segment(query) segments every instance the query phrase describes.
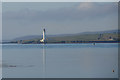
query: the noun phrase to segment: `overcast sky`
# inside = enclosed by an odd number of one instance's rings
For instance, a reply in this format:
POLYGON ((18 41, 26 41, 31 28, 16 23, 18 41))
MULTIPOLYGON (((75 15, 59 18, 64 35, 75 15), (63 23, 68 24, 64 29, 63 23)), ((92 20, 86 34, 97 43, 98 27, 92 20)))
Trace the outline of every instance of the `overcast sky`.
POLYGON ((29 35, 42 35, 42 29, 45 28, 48 35, 63 34, 71 34, 84 32, 91 31, 96 31, 113 30, 118 29, 118 3, 112 2, 70 2, 63 2, 65 3, 59 2, 58 3, 52 2, 45 3, 39 2, 35 3, 31 2, 25 2, 19 3, 21 2, 15 3, 11 2, 7 3, 5 1, 2 5, 3 14, 2 18, 3 32, 3 39, 15 39, 13 38, 29 35))

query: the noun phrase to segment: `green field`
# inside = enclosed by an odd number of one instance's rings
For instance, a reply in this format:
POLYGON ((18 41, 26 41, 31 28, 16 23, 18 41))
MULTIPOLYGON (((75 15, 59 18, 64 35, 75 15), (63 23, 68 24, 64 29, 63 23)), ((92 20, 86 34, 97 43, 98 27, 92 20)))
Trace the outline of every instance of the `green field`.
MULTIPOLYGON (((116 33, 106 33, 102 34, 78 34, 74 35, 60 36, 48 37, 50 36, 46 37, 46 42, 49 43, 58 43, 56 42, 61 43, 67 43, 78 42, 82 41, 80 42, 85 41, 118 41, 119 39, 118 38, 118 34, 116 33)), ((14 42, 22 44, 27 44, 31 43, 36 44, 41 42, 39 41, 43 38, 34 38, 36 39, 23 40, 11 41, 14 42)))

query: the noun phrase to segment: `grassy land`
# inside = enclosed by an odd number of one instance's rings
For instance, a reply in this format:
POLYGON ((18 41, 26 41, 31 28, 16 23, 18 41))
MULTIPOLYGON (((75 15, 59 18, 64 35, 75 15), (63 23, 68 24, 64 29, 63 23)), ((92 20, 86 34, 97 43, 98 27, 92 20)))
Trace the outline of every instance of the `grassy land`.
MULTIPOLYGON (((103 34, 81 34, 77 35, 79 34, 75 35, 63 36, 61 36, 47 37, 46 40, 47 43, 77 43, 75 42, 79 43, 83 42, 96 41, 118 41, 119 39, 118 38, 118 34, 116 33, 105 33, 103 34)), ((34 39, 24 40, 12 41, 13 43, 28 44, 33 43, 31 44, 36 44, 41 43, 40 40, 40 38, 38 38, 34 39)))

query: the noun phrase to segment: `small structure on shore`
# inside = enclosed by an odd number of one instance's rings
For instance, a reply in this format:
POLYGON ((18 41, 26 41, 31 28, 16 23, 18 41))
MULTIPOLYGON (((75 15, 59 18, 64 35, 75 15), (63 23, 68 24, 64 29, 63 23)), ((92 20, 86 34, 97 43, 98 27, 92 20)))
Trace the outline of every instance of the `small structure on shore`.
POLYGON ((46 38, 45 29, 43 29, 43 38, 39 41, 45 43, 46 42, 46 38))

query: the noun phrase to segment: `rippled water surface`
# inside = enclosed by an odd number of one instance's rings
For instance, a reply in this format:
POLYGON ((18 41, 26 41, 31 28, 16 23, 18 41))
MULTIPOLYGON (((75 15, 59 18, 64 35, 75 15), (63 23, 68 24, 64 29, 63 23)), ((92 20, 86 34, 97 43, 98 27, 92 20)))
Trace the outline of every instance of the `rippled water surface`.
POLYGON ((46 45, 40 44, 3 44, 2 48, 3 68, 3 75, 1 75, 5 78, 117 78, 118 76, 118 45, 113 43, 107 44, 109 43, 103 43, 105 44, 99 43, 95 45, 94 45, 90 43, 88 44, 44 44, 46 45), (113 71, 114 69, 114 73, 113 71))

